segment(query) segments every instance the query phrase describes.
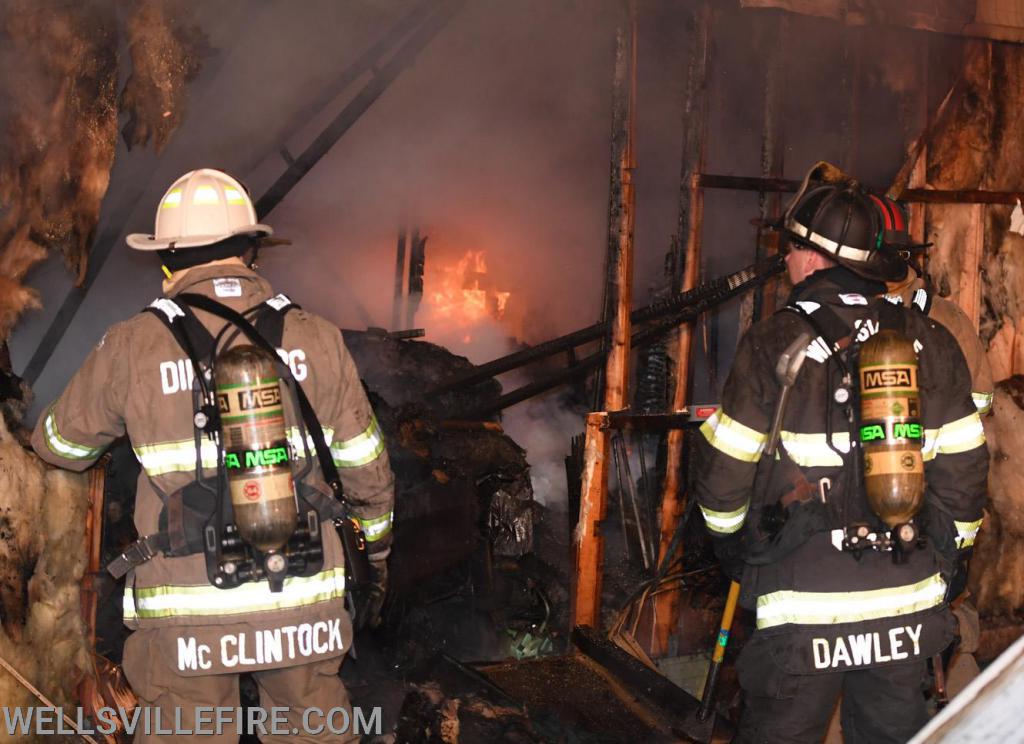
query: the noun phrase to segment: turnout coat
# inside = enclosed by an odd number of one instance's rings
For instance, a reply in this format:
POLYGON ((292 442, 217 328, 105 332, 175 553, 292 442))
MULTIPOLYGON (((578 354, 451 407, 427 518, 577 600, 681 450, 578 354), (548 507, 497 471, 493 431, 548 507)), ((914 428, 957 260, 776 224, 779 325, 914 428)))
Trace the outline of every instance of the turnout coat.
MULTIPOLYGON (((124 597, 124 621, 132 629, 162 631, 151 635, 184 674, 207 674, 283 667, 344 654, 351 640, 351 623, 344 606, 344 564, 340 541, 334 529, 324 529, 324 568, 310 577, 287 577, 281 593, 271 593, 267 581, 245 583, 233 589, 218 589, 208 582, 203 553, 177 557, 158 555, 129 572, 124 597)), ((194 442, 191 363, 168 329, 148 311, 111 327, 58 398, 40 418, 33 435, 33 448, 45 461, 80 472, 93 464, 113 440, 127 433, 141 466, 133 518, 140 537, 156 533, 163 498, 195 479, 196 451, 194 442)), ((285 315, 280 354, 307 394, 321 424, 352 509, 361 522, 372 554, 383 558, 389 548, 393 503, 393 479, 382 435, 338 328, 316 315, 297 308, 285 315)), ((290 301, 281 294, 275 297, 268 282, 235 260, 196 266, 164 289, 168 297, 153 303, 158 307, 181 292, 200 293, 240 311, 268 301, 279 306, 290 301)), ((290 395, 285 397, 285 415, 292 454, 300 466, 304 451, 290 395)), ((217 449, 205 436, 200 450, 205 475, 215 474, 217 449)), ((196 316, 214 336, 225 325, 222 320, 197 309, 196 316)), ((315 466, 305 481, 325 494, 332 494, 315 466)), ((241 334, 231 344, 246 342, 241 334)))
POLYGON ((918 310, 889 299, 890 312, 882 309, 884 287, 837 267, 817 272, 794 288, 789 304, 811 315, 829 307, 861 343, 897 316, 918 351, 923 454, 926 482, 925 506, 915 519, 926 537, 926 546, 909 552, 904 563, 895 563, 890 553, 867 549, 859 554, 841 550, 844 528, 859 522, 885 528, 871 511, 853 473, 850 426, 835 393, 841 385, 840 352, 819 335, 811 343, 782 422, 779 452, 773 462, 762 455, 781 388, 773 373, 780 355, 803 331, 818 335, 807 318, 796 312, 781 311, 755 325, 740 341, 719 409, 702 427, 695 446, 693 489, 712 537, 725 541, 742 540, 745 558, 741 602, 756 612, 756 632, 749 646, 768 648, 775 663, 790 673, 816 673, 924 659, 943 649, 950 642, 954 625, 946 604, 946 588, 959 552, 970 550, 981 524, 989 457, 965 359, 951 333, 918 310))

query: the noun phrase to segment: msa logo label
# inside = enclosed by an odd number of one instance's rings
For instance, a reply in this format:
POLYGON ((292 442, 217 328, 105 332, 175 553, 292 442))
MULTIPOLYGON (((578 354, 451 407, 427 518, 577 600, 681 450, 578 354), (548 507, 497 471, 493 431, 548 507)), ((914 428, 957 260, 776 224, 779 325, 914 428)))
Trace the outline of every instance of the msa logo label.
MULTIPOLYGON (((889 439, 901 439, 920 440, 923 436, 923 428, 919 423, 895 422, 890 424, 891 428, 891 435, 889 439)), ((861 440, 865 443, 887 439, 886 428, 880 424, 873 424, 861 427, 861 440)))
POLYGON ((225 452, 225 464, 228 469, 271 467, 282 463, 287 464, 288 460, 288 455, 286 447, 275 447, 262 450, 248 450, 237 452, 225 452))
POLYGON ((244 411, 251 410, 279 405, 281 401, 280 390, 278 385, 272 385, 252 390, 245 390, 237 393, 237 401, 240 410, 244 411))
POLYGON ((254 389, 243 390, 235 392, 237 408, 232 409, 230 393, 218 393, 218 406, 221 413, 230 414, 233 410, 242 412, 271 407, 279 405, 281 401, 280 389, 278 385, 272 385, 254 389))
POLYGON ((912 369, 908 367, 893 367, 889 368, 863 370, 862 375, 862 391, 868 391, 882 388, 903 387, 912 386, 912 369))
MULTIPOLYGON (((190 360, 182 358, 176 360, 160 362, 159 367, 161 382, 161 388, 164 395, 168 395, 191 390, 194 379, 194 371, 190 360)), ((303 349, 286 350, 280 348, 276 350, 281 360, 288 365, 295 379, 300 382, 304 381, 308 375, 308 366, 306 362, 306 355, 303 349)))

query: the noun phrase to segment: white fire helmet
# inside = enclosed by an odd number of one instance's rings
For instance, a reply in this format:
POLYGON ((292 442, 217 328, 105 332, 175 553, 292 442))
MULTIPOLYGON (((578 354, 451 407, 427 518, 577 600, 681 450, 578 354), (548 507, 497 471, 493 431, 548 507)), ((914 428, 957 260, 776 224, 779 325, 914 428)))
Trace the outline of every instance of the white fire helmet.
POLYGON ((246 190, 236 179, 219 170, 204 168, 187 173, 174 182, 161 199, 155 219, 155 234, 151 235, 134 233, 127 236, 127 243, 133 249, 145 251, 192 248, 210 245, 237 235, 268 236, 274 233, 270 227, 258 223, 254 207, 246 190))

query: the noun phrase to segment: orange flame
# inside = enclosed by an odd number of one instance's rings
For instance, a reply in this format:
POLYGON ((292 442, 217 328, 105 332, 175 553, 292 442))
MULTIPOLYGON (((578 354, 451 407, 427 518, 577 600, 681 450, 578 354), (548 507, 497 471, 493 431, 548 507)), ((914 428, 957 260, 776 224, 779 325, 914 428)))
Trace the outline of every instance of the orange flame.
MULTIPOLYGON (((495 289, 487 274, 487 268, 484 250, 466 252, 455 264, 441 267, 434 275, 427 277, 427 299, 432 311, 432 325, 440 321, 465 330, 487 319, 499 320, 503 318, 511 293, 495 289)), ((462 337, 464 343, 470 343, 473 337, 467 331, 462 337)))

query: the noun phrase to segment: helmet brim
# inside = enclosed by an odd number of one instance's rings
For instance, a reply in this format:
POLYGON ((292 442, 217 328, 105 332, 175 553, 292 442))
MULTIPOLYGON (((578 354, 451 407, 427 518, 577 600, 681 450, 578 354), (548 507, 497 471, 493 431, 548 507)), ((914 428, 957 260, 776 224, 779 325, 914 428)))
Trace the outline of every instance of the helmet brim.
POLYGON ((153 235, 134 233, 126 236, 126 242, 132 249, 142 251, 155 251, 171 249, 181 249, 194 248, 212 245, 226 239, 241 235, 250 235, 254 237, 268 237, 273 235, 273 229, 269 226, 261 224, 256 224, 243 227, 225 234, 215 235, 191 235, 187 239, 159 238, 153 235))

